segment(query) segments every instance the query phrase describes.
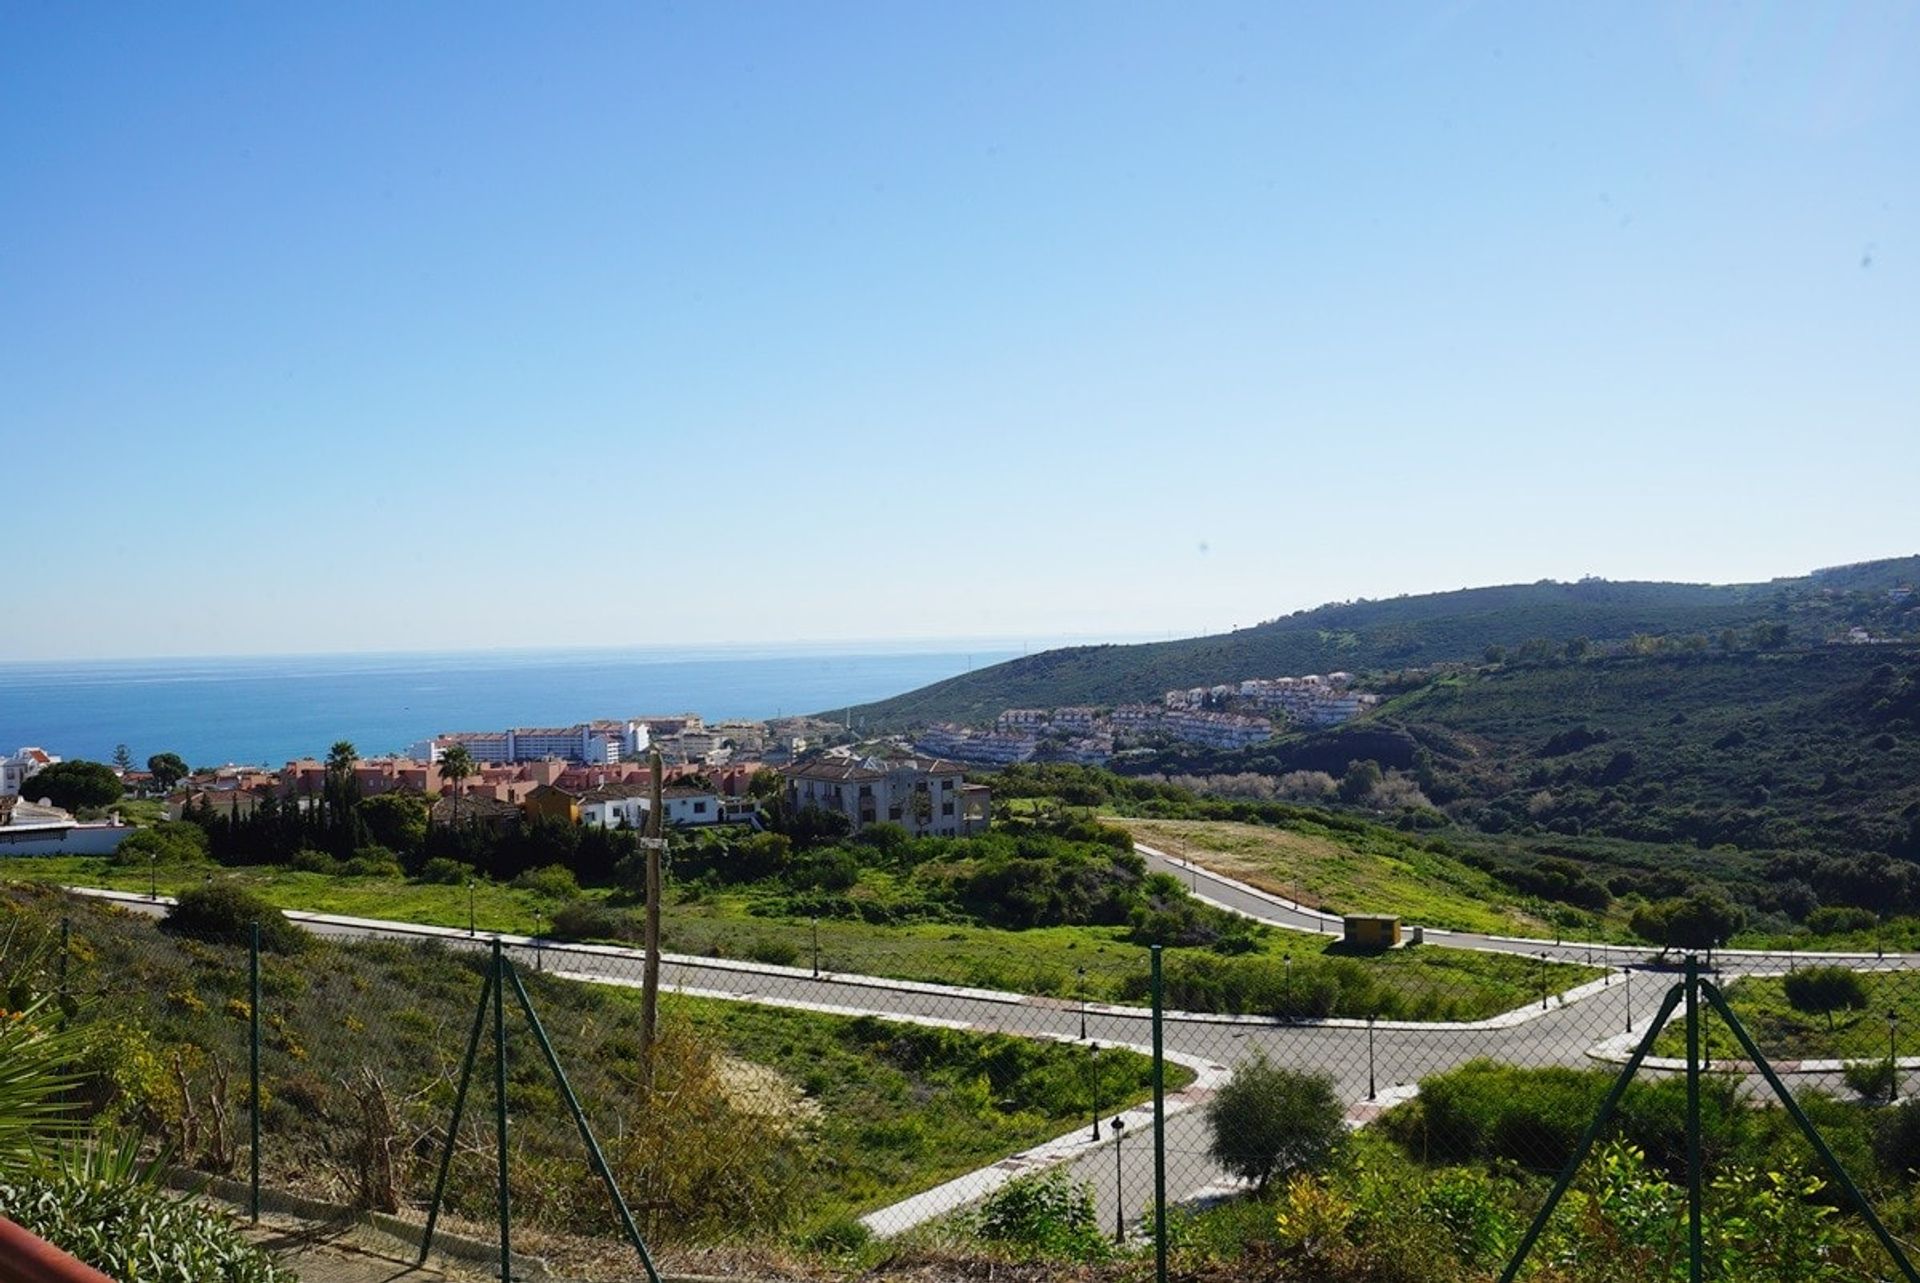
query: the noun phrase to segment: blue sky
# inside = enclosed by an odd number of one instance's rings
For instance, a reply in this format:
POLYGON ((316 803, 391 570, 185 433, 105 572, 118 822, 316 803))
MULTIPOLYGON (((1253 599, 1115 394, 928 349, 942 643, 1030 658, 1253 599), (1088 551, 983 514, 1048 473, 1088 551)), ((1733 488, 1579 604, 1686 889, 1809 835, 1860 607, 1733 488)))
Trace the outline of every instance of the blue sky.
POLYGON ((0 509, 14 550, 0 658, 903 637, 1185 634, 1243 624, 1326 600, 1558 576, 1747 579, 1920 549, 1913 499, 1920 426, 1920 5, 1039 5, 1035 4, 68 6, 0 2, 0 509))

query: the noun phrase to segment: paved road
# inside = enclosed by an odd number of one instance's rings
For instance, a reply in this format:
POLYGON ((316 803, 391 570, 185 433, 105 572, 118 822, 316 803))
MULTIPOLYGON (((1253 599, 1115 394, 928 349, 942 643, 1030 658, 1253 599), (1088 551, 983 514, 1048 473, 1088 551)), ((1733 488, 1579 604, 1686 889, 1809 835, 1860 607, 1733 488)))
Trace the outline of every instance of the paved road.
MULTIPOLYGON (((1589 1053, 1601 1042, 1644 1027, 1675 978, 1670 972, 1611 971, 1605 980, 1493 1020, 1464 1024, 1334 1021, 1289 1024, 1261 1018, 1169 1012, 1163 1026, 1167 1053, 1193 1066, 1226 1068, 1259 1053, 1280 1065, 1330 1074, 1355 1120, 1365 1120, 1379 1103, 1403 1097, 1420 1079, 1479 1057, 1528 1066, 1590 1064, 1589 1053)), ((673 955, 662 957, 663 984, 672 990, 744 1001, 891 1017, 1080 1043, 1083 1030, 1088 1046, 1147 1048, 1151 1041, 1151 1014, 1139 1008, 1079 1004, 1055 999, 852 975, 814 975, 803 969, 673 955)), ((1151 1200, 1150 1118, 1134 1114, 1123 1137, 1117 1188, 1108 1111, 1102 1111, 1101 1143, 1087 1142, 1064 1148, 1075 1176, 1092 1183, 1103 1225, 1113 1225, 1117 1208, 1134 1217, 1151 1200)), ((639 950, 542 942, 502 936, 517 965, 592 980, 636 985, 644 956, 639 950)), ((1185 1093, 1166 1122, 1170 1197, 1184 1199, 1221 1186, 1222 1174, 1205 1153, 1204 1090, 1185 1093)), ((1197 879, 1201 894, 1279 926, 1312 929, 1313 916, 1239 883, 1147 853, 1150 862, 1197 879)), ((293 913, 289 916, 319 935, 344 938, 431 938, 455 948, 489 948, 493 937, 411 924, 293 913)), ((1540 941, 1513 947, 1498 938, 1460 935, 1446 938, 1448 945, 1541 953, 1540 941)), ((1568 961, 1584 961, 1584 945, 1545 946, 1547 953, 1568 961)), ((1768 965, 1757 955, 1726 955, 1722 962, 1743 969, 1768 965)), ((1596 965, 1607 957, 1645 959, 1645 950, 1595 953, 1596 965)), ((133 907, 164 911, 135 897, 115 897, 133 907)), ((1889 957, 1876 965, 1900 966, 1907 958, 1889 957)))

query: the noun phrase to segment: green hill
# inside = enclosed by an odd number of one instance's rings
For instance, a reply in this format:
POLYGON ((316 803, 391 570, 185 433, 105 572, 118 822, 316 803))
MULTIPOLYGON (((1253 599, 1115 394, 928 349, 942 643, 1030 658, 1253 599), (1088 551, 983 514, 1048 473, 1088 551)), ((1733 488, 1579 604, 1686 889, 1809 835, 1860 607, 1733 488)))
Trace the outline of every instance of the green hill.
POLYGON ((896 730, 938 721, 986 723, 1007 707, 1116 703, 1156 698, 1167 689, 1269 676, 1335 671, 1370 672, 1480 659, 1492 646, 1512 650, 1544 640, 1559 645, 1582 636, 1597 645, 1640 636, 1708 638, 1770 622, 1786 625, 1785 646, 1819 644, 1850 623, 1881 623, 1906 612, 1885 595, 1891 588, 1920 581, 1920 556, 1836 568, 1762 584, 1716 585, 1590 580, 1490 587, 1323 606, 1224 634, 1156 643, 1063 648, 1012 660, 851 710, 871 730, 896 730))

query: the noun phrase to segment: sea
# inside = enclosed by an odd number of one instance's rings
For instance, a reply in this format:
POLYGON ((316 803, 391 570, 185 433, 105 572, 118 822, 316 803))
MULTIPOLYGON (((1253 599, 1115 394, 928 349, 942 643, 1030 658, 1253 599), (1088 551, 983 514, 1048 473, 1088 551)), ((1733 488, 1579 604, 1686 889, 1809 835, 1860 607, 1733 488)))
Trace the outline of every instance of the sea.
POLYGON ((195 767, 231 763, 280 764, 295 757, 323 756, 333 741, 349 739, 364 756, 398 752, 435 733, 525 726, 565 726, 585 720, 694 712, 709 720, 756 719, 836 710, 900 693, 1020 654, 1016 643, 952 643, 746 647, 597 649, 0 663, 0 756, 30 744, 66 758, 109 760, 117 745, 126 743, 137 763, 163 751, 177 752, 195 767))

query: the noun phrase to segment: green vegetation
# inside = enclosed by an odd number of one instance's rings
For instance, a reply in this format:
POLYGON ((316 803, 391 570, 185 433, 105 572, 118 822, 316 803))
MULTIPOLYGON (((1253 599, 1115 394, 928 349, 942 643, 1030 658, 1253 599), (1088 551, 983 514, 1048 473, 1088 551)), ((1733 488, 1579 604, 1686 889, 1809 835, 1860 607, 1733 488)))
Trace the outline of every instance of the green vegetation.
POLYGON ((1346 1140, 1345 1111, 1330 1077, 1276 1067, 1262 1055, 1237 1065, 1228 1082, 1206 1104, 1210 1156, 1225 1170, 1264 1191, 1274 1176, 1322 1169, 1334 1162, 1346 1140))
MULTIPOLYGON (((1791 641, 1821 640, 1833 621, 1827 602, 1807 580, 1779 581, 1772 585, 1721 586, 1591 581, 1574 584, 1543 582, 1323 606, 1227 634, 1156 643, 1065 648, 1023 657, 851 710, 871 730, 896 729, 938 721, 989 722, 1006 707, 1105 704, 1155 698, 1168 689, 1237 681, 1253 676, 1389 669, 1479 659, 1491 648, 1516 650, 1539 638, 1623 640, 1639 635, 1715 635, 1787 614, 1791 641)), ((1859 592, 1896 583, 1905 563, 1888 562, 1882 575, 1861 581, 1859 592)))
MULTIPOLYGON (((672 996, 664 1002, 658 1090, 671 1096, 671 1110, 640 1099, 635 1086, 638 991, 527 974, 523 977, 630 1199, 648 1209, 649 1230, 660 1243, 786 1240, 885 1204, 1073 1127, 1093 1110, 1115 1109, 1142 1099, 1149 1085, 1149 1062, 1132 1054, 896 1023, 672 996)), ((427 947, 314 942, 305 958, 264 957, 264 1152, 269 1182, 315 1196, 391 1210, 418 1206, 429 1187, 463 1037, 481 986, 483 955, 427 947)), ((72 1092, 92 1115, 136 1128, 186 1162, 217 1173, 234 1169, 244 1094, 226 1085, 245 1076, 245 952, 158 931, 148 920, 39 889, 0 889, 20 949, 0 957, 0 988, 52 980, 60 917, 73 920, 69 979, 83 1076, 72 1092)), ((530 1227, 606 1235, 616 1228, 530 1035, 510 1034, 508 1088, 515 1129, 514 1201, 530 1227)), ((488 1165, 456 1163, 451 1211, 485 1219, 492 1195, 488 1165)), ((484 1149, 485 1101, 469 1116, 467 1145, 484 1149)))
POLYGON ((1511 934, 1539 934, 1542 906, 1523 907, 1524 896, 1499 880, 1398 831, 1382 827, 1336 829, 1318 819, 1289 820, 1284 827, 1230 822, 1117 818, 1112 821, 1145 844, 1275 894, 1335 912, 1372 912, 1400 914, 1407 922, 1455 930, 1511 934))
MULTIPOLYGON (((1789 976, 1753 976, 1736 979, 1725 986, 1726 999, 1765 1055, 1784 1060, 1827 1059, 1854 1061, 1884 1060, 1893 1048, 1905 1059, 1920 1055, 1920 974, 1901 971, 1861 972, 1838 967, 1802 967, 1789 976)), ((1671 1023, 1658 1044, 1661 1055, 1684 1055, 1683 1031, 1678 1021, 1671 1023)), ((1714 1047, 1734 1056, 1732 1039, 1717 1019, 1712 1021, 1714 1047)))
POLYGON ((103 763, 75 759, 55 763, 35 773, 23 788, 24 795, 34 800, 45 799, 55 806, 70 811, 106 807, 121 798, 123 790, 119 777, 110 766, 103 763))

